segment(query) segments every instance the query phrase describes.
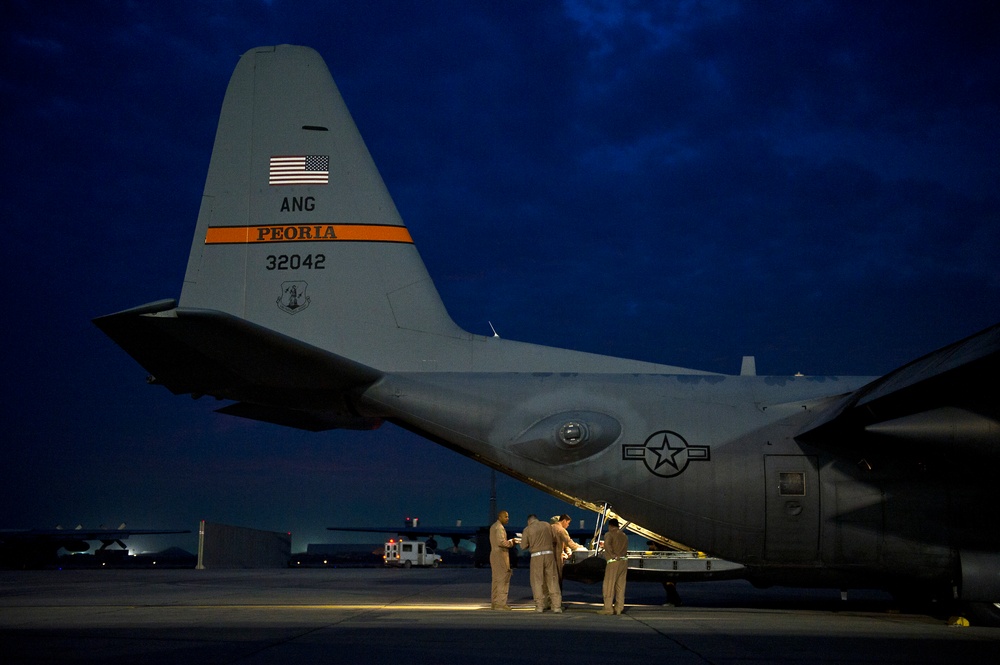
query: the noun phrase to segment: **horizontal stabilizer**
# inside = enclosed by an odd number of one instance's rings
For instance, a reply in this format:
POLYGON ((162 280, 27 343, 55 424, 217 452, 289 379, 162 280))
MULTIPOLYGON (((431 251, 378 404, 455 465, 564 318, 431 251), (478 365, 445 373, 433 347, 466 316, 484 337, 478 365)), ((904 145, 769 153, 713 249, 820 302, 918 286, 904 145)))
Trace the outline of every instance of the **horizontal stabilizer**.
POLYGON ((216 412, 308 431, 316 432, 337 429, 368 430, 377 429, 382 423, 381 419, 304 410, 266 406, 243 402, 239 402, 216 410, 216 412))
POLYGON ((151 381, 165 386, 175 394, 207 395, 265 406, 351 415, 343 396, 351 391, 369 385, 381 376, 377 371, 237 317, 217 311, 177 308, 168 300, 97 318, 93 322, 151 373, 151 381))

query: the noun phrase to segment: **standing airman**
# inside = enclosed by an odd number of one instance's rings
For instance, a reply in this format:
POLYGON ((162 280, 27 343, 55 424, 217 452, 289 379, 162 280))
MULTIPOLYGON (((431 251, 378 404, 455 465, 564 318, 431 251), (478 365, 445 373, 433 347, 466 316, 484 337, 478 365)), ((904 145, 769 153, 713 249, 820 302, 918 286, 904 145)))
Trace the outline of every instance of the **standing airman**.
POLYGON ((491 606, 493 610, 512 610, 508 602, 509 585, 511 577, 510 562, 510 548, 515 544, 514 539, 508 539, 505 526, 509 521, 509 513, 504 509, 498 513, 498 519, 490 528, 490 541, 491 545, 490 560, 492 575, 491 606))
POLYGON ((543 612, 547 604, 551 606, 553 612, 558 613, 562 612, 562 599, 556 569, 552 532, 548 523, 540 521, 533 514, 528 516, 527 524, 522 533, 521 547, 531 553, 530 568, 530 580, 536 612, 543 612))

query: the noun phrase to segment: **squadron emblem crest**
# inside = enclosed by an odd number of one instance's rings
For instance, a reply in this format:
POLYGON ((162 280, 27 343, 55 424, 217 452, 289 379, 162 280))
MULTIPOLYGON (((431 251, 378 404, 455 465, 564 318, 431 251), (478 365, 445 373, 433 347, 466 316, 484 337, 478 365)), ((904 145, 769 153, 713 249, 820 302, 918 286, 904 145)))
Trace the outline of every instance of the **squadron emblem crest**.
POLYGON ((309 306, 311 300, 307 293, 308 284, 304 281, 289 281, 281 283, 281 292, 276 302, 277 306, 282 310, 290 314, 295 314, 303 310, 309 306))

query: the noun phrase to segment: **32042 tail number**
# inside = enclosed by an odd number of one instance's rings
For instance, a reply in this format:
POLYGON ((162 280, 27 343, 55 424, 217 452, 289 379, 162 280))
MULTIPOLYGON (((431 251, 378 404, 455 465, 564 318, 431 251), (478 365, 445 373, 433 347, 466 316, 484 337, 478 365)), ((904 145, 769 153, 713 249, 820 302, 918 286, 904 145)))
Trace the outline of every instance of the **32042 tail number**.
POLYGON ((265 268, 268 270, 290 270, 309 269, 314 270, 325 269, 325 262, 326 258, 324 254, 311 254, 303 255, 294 254, 290 255, 268 255, 265 260, 265 268))

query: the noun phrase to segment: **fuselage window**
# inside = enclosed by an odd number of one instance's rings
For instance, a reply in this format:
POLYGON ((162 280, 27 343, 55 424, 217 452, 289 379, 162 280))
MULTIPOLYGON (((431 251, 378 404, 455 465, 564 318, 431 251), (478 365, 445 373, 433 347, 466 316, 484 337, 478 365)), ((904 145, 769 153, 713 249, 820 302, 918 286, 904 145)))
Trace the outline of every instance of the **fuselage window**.
POLYGON ((783 472, 779 474, 779 495, 784 496, 805 496, 805 474, 801 472, 783 472))

